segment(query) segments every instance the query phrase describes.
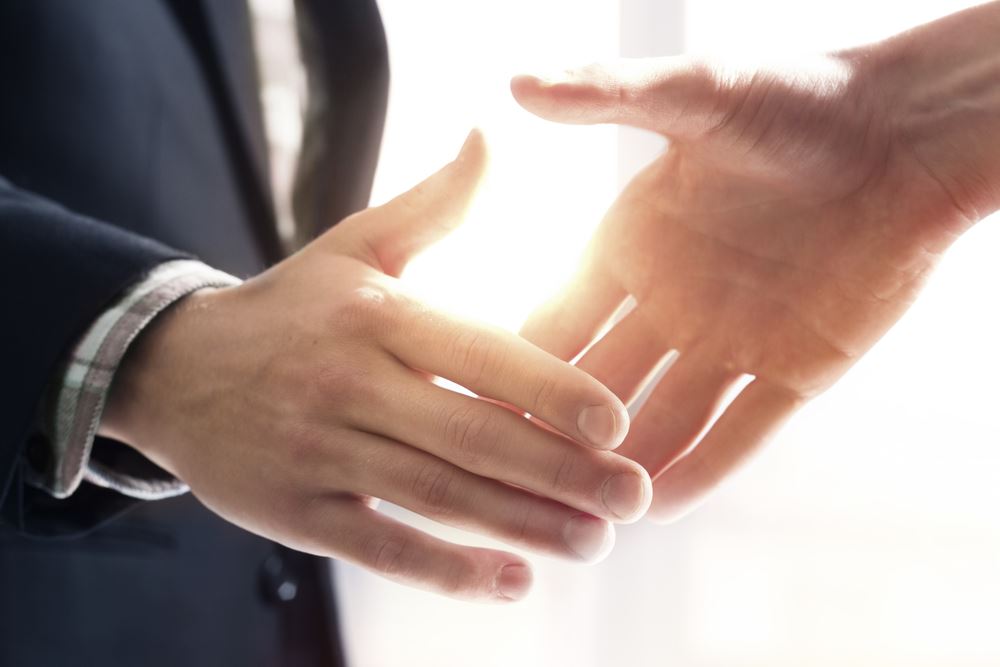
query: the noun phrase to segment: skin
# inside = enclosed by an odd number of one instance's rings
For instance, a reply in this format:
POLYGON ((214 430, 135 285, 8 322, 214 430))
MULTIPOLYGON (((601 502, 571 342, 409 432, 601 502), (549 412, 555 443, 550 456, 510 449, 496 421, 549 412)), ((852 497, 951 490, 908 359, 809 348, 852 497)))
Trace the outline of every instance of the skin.
POLYGON ((1000 205, 1000 55, 1000 3, 990 3, 868 47, 782 63, 737 66, 691 57, 638 60, 591 66, 553 79, 522 76, 512 80, 512 93, 525 108, 545 118, 566 123, 621 123, 658 132, 668 138, 668 148, 627 185, 596 232, 576 280, 528 321, 521 334, 565 361, 580 355, 629 295, 636 307, 577 362, 628 403, 641 391, 651 370, 673 349, 679 355, 638 415, 621 451, 641 463, 655 480, 651 519, 669 522, 687 513, 759 450, 789 416, 840 378, 908 309, 943 253, 963 232, 1000 205), (723 398, 745 374, 754 378, 730 405, 723 398))
POLYGON ((622 402, 593 378, 512 334, 430 308, 411 297, 396 279, 410 257, 460 223, 487 162, 482 136, 473 132, 456 160, 393 202, 351 216, 292 257, 236 288, 196 292, 146 328, 117 373, 100 432, 129 444, 186 483, 206 506, 235 524, 296 549, 353 562, 397 581, 469 600, 508 601, 525 596, 531 584, 531 568, 523 558, 504 551, 466 547, 443 541, 376 512, 377 499, 388 500, 425 516, 542 553, 579 560, 601 559, 614 542, 611 522, 633 522, 644 513, 652 496, 649 477, 638 464, 613 452, 628 431, 628 417, 622 402), (445 377, 485 398, 472 398, 432 384, 433 376, 445 377), (545 424, 537 425, 499 403, 530 413, 545 424))

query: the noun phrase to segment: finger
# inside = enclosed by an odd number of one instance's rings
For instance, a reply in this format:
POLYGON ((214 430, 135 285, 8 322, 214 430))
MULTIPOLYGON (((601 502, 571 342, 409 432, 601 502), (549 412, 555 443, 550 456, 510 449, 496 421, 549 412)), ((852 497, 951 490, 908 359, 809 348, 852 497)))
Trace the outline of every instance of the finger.
POLYGON ((523 598, 531 588, 532 576, 530 566, 519 556, 496 550, 459 546, 431 536, 383 515, 354 499, 341 497, 323 505, 312 517, 315 534, 328 537, 307 550, 324 555, 332 555, 373 571, 393 581, 443 594, 455 598, 476 601, 509 602, 523 598))
POLYGON ((654 476, 692 447, 718 413, 729 390, 742 374, 721 367, 697 352, 681 353, 653 391, 635 419, 635 424, 621 452, 641 464, 654 476))
POLYGON ((636 398, 670 352, 670 345, 666 343, 667 335, 661 328, 653 325, 637 307, 589 349, 576 365, 599 381, 628 405, 636 398))
POLYGON ((712 127, 724 107, 719 100, 726 87, 724 78, 705 62, 684 56, 661 58, 622 59, 615 62, 596 64, 544 78, 530 75, 519 75, 511 80, 511 90, 516 100, 530 112, 552 121, 577 124, 614 123, 629 125, 680 138, 692 138, 712 127))
POLYGON ((519 337, 500 328, 465 320, 412 302, 398 309, 400 319, 381 334, 384 347, 407 366, 442 377, 485 397, 508 403, 539 418, 573 439, 596 448, 609 449, 621 444, 628 429, 628 415, 624 405, 606 388, 584 372, 563 362, 519 337))
POLYGON ((582 511, 610 520, 629 523, 640 518, 648 505, 652 490, 645 471, 637 463, 612 453, 581 447, 562 436, 537 426, 506 408, 411 378, 393 384, 392 395, 375 396, 372 404, 386 407, 367 414, 351 415, 358 428, 404 442, 477 475, 513 484, 582 511))
POLYGON ((374 435, 360 434, 357 443, 360 451, 364 451, 366 463, 351 472, 350 485, 355 492, 378 497, 445 524, 472 531, 521 547, 552 556, 595 562, 608 554, 614 542, 614 529, 608 522, 495 480, 475 475, 427 453, 396 441, 374 435))
POLYGON ((339 224, 331 233, 357 257, 390 275, 398 276, 411 258, 421 250, 444 237, 461 224, 485 173, 487 162, 486 144, 480 131, 474 129, 468 136, 456 159, 410 190, 381 206, 355 215, 339 224))
POLYGON ((528 319, 519 333, 522 337, 544 350, 565 361, 571 361, 594 340, 628 295, 610 274, 600 269, 595 261, 589 260, 571 282, 555 297, 537 309, 528 319))
POLYGON ((699 444, 688 454, 661 473, 654 482, 654 502, 649 514, 654 521, 665 522, 676 520, 693 510, 720 484, 749 460, 790 416, 804 403, 804 398, 788 389, 757 379, 750 383, 731 404, 699 444))

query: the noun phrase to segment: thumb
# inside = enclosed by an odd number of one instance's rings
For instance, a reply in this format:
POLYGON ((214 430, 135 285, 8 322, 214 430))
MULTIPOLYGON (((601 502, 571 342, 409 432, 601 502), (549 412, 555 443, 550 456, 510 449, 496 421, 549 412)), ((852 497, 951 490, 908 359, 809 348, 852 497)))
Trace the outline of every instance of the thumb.
POLYGON ((477 128, 470 133, 456 158, 421 183, 383 205, 360 213, 338 225, 358 241, 355 245, 361 258, 390 275, 398 276, 412 257, 423 249, 444 237, 461 224, 485 173, 488 157, 484 138, 477 128))
POLYGON ((700 60, 680 56, 662 58, 626 59, 570 70, 553 77, 518 75, 511 80, 511 90, 517 102, 530 112, 552 121, 575 124, 613 123, 634 126, 678 138, 693 138, 712 128, 717 122, 716 117, 724 107, 726 88, 723 79, 713 67, 700 60))

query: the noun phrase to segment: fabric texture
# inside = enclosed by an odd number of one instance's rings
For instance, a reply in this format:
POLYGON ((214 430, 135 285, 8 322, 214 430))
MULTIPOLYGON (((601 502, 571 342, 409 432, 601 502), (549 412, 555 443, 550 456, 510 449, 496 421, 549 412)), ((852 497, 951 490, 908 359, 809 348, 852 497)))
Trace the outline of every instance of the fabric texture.
MULTIPOLYGON (((293 551, 237 527, 206 509, 192 493, 149 503, 87 481, 62 499, 30 483, 53 449, 39 426, 39 409, 73 351, 101 315, 163 262, 194 258, 240 279, 255 275, 284 256, 274 221, 247 0, 87 0, 6 0, 0 3, 0 227, 0 303, 5 319, 0 334, 4 373, 0 374, 0 594, 0 665, 62 666, 66 664, 327 667, 342 663, 327 560, 293 551), (293 600, 279 594, 291 581, 297 593, 293 600)), ((318 118, 328 159, 307 162, 311 171, 310 228, 318 231, 365 205, 381 129, 387 77, 383 32, 373 0, 297 0, 316 40, 306 62, 319 69, 308 82, 324 84, 329 96, 318 118)), ((88 460, 131 475, 144 462, 134 449, 97 436, 88 460)))
POLYGON ((31 478, 30 482, 59 498, 66 498, 75 491, 83 480, 137 499, 156 500, 178 495, 189 490, 185 484, 175 479, 143 478, 113 469, 107 465, 91 459, 90 455, 104 405, 116 371, 130 345, 142 330, 159 314, 180 299, 199 289, 211 287, 226 287, 240 284, 239 279, 194 260, 175 260, 156 267, 140 282, 131 288, 113 305, 101 314, 73 350, 66 368, 53 381, 41 426, 52 448, 51 465, 31 478))

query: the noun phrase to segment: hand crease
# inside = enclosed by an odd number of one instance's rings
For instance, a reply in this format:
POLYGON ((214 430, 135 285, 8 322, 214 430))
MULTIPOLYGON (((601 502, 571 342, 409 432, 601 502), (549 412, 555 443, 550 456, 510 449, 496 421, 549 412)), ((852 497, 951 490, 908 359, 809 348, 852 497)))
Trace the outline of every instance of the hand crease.
POLYGON ((762 293, 751 286, 743 285, 730 279, 709 275, 702 278, 709 281, 716 281, 730 286, 739 291, 747 291, 759 299, 775 305, 792 318, 795 322, 838 356, 842 357, 848 360, 856 360, 859 356, 838 345, 821 332, 814 326, 806 321, 790 303, 774 296, 762 293))

